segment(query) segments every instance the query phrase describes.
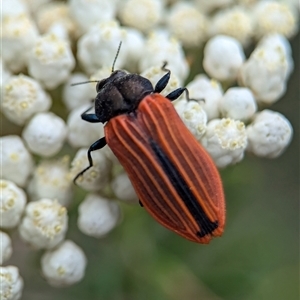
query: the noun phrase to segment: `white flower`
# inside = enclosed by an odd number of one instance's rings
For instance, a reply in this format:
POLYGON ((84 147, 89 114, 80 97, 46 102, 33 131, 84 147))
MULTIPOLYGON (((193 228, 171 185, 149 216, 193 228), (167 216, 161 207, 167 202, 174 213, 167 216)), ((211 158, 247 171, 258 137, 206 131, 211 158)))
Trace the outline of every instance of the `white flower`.
POLYGON ((119 16, 123 24, 127 26, 133 27, 145 32, 148 31, 160 22, 162 18, 163 14, 163 1, 159 0, 127 0, 122 2, 119 9, 119 16))
POLYGON ((206 45, 204 49, 204 53, 203 66, 206 72, 212 77, 220 81, 233 81, 237 79, 238 71, 245 59, 243 49, 239 41, 231 37, 223 35, 217 35, 209 40, 206 45))
POLYGON ((118 199, 131 204, 131 203, 135 204, 138 203, 138 198, 136 193, 129 179, 127 174, 123 172, 123 173, 118 174, 113 180, 111 184, 112 189, 114 193, 118 199))
POLYGON ((26 183, 29 176, 33 169, 33 160, 30 154, 24 145, 23 141, 20 137, 15 135, 0 137, 0 150, 2 178, 12 181, 18 185, 23 187, 26 183))
POLYGON ((176 110, 182 120, 187 127, 195 137, 198 140, 200 140, 206 130, 207 118, 206 112, 205 111, 202 107, 200 103, 192 100, 188 101, 185 99, 183 99, 176 102, 175 106, 176 110))
POLYGON ((78 25, 82 34, 88 31, 92 25, 101 22, 109 21, 113 19, 116 12, 116 5, 115 0, 92 0, 94 1, 86 0, 70 0, 69 3, 70 13, 72 17, 78 25))
MULTIPOLYGON (((7 233, 0 231, 0 265, 1 265, 8 260, 11 256, 12 252, 12 248, 11 239, 7 233)), ((1 282, 1 278, 0 280, 1 282)), ((1 287, 1 283, 0 285, 1 287)))
POLYGON ((58 245, 62 241, 64 240, 68 225, 68 219, 67 212, 66 208, 61 205, 57 201, 49 199, 42 199, 35 202, 31 202, 27 204, 25 211, 25 215, 21 222, 19 226, 19 232, 22 239, 28 243, 33 247, 37 249, 44 249, 42 248, 50 249, 58 245))
MULTIPOLYGON (((86 190, 92 192, 101 190, 107 183, 109 178, 108 178, 110 170, 110 163, 103 152, 100 150, 92 151, 91 155, 93 160, 93 166, 81 176, 77 179, 76 183, 81 187, 86 190)), ((71 172, 73 179, 80 172, 87 167, 88 167, 89 163, 87 157, 87 153, 88 149, 86 148, 79 149, 71 163, 71 172)))
POLYGON ((30 75, 40 81, 45 87, 49 89, 53 89, 68 79, 71 71, 75 65, 75 60, 72 53, 69 43, 54 34, 47 34, 38 38, 30 54, 28 65, 28 71, 30 75))
POLYGON ((46 157, 54 155, 59 152, 62 147, 64 142, 67 135, 67 129, 66 125, 62 119, 51 112, 46 113, 41 113, 37 114, 32 118, 23 131, 22 135, 25 141, 31 152, 42 156, 46 157))
POLYGON ((25 207, 26 201, 27 201, 25 192, 21 188, 17 187, 14 183, 6 180, 0 180, 0 228, 11 228, 15 227, 19 223, 25 207))
POLYGON ((171 33, 175 35, 182 43, 185 47, 195 47, 201 45, 205 41, 207 34, 207 22, 206 17, 197 10, 194 5, 186 2, 178 2, 170 8, 169 14, 167 20, 168 27, 170 28, 171 33))
POLYGON ((0 267, 0 299, 3 300, 17 300, 21 299, 23 287, 23 280, 21 276, 19 275, 19 271, 17 267, 13 266, 7 266, 5 267, 0 267))
POLYGON ((237 87, 233 87, 228 89, 220 100, 220 111, 223 117, 239 120, 244 122, 249 120, 253 116, 257 109, 256 103, 252 93, 248 88, 237 87))
POLYGON ((207 76, 203 74, 198 75, 186 86, 189 91, 189 95, 191 99, 200 100, 205 100, 199 102, 204 109, 207 115, 208 120, 214 119, 219 117, 219 102, 223 94, 223 90, 221 85, 217 80, 207 78, 207 76))
POLYGON ((2 20, 8 17, 22 15, 20 14, 26 15, 28 12, 26 5, 22 0, 8 0, 10 1, 5 0, 1 2, 1 14, 2 20))
POLYGON ((251 14, 244 8, 240 6, 235 7, 220 11, 212 18, 211 22, 211 26, 209 28, 211 36, 212 35, 222 34, 234 37, 243 45, 246 46, 250 43, 254 32, 254 27, 253 18, 251 14))
POLYGON ((293 131, 292 127, 290 123, 282 114, 268 110, 264 110, 261 112, 257 113, 252 123, 247 127, 248 145, 247 150, 253 153, 257 156, 271 158, 275 158, 281 155, 291 141, 292 137, 293 131))
POLYGON ((232 4, 233 0, 208 0, 210 1, 204 0, 194 0, 195 3, 198 9, 203 12, 208 13, 213 12, 211 11, 216 11, 217 9, 221 9, 226 7, 232 4))
POLYGON ((207 124, 207 128, 206 133, 201 140, 202 144, 206 149, 213 159, 217 167, 223 168, 231 164, 234 164, 242 160, 244 156, 244 151, 247 145, 247 137, 245 128, 244 123, 226 118, 228 119, 216 119, 211 121, 207 124))
POLYGON ((189 71, 189 67, 185 58, 184 53, 182 47, 178 41, 173 38, 169 38, 164 34, 160 32, 153 32, 148 38, 145 45, 145 50, 143 55, 139 63, 139 69, 141 73, 148 68, 155 66, 161 66, 165 62, 167 62, 167 68, 171 70, 181 81, 185 80, 187 76, 189 71))
POLYGON ((254 16, 256 23, 256 28, 255 33, 258 38, 270 33, 279 33, 289 38, 293 37, 298 31, 298 27, 296 13, 293 12, 290 7, 289 7, 283 3, 279 3, 276 1, 259 1, 254 8, 253 16, 254 16))
MULTIPOLYGON (((140 74, 141 76, 146 78, 152 83, 153 87, 154 88, 157 83, 167 72, 163 70, 162 69, 162 64, 158 65, 160 66, 154 66, 149 68, 145 70, 140 74)), ((172 72, 168 83, 164 90, 160 93, 165 96, 176 89, 182 86, 182 83, 180 79, 173 73, 172 72)), ((168 65, 165 67, 168 68, 168 65)))
POLYGON ((65 206, 69 204, 72 196, 73 179, 69 173, 69 156, 65 156, 60 159, 54 160, 42 160, 35 170, 29 184, 28 189, 29 194, 30 192, 31 200, 35 201, 39 199, 44 198, 57 199, 59 203, 65 206))
POLYGON ((47 281, 51 286, 58 287, 62 287, 69 286, 78 282, 82 279, 84 275, 87 262, 86 256, 80 247, 70 240, 66 240, 56 248, 45 252, 41 259, 41 264, 42 272, 45 277, 47 281))
POLYGON ((48 110, 50 107, 52 102, 50 96, 44 91, 39 82, 27 76, 21 74, 17 76, 13 76, 9 78, 4 87, 3 101, 1 101, 1 109, 4 114, 10 121, 19 125, 22 125, 37 112, 42 112, 48 110))
MULTIPOLYGON (((87 73, 90 74, 97 71, 100 68, 104 66, 111 66, 115 58, 120 41, 125 41, 127 37, 126 29, 121 28, 119 24, 115 21, 109 21, 92 26, 78 41, 78 49, 77 56, 78 60, 87 73)), ((119 69, 120 67, 124 66, 126 58, 126 49, 122 48, 119 54, 115 65, 115 69, 119 69)))
POLYGON ((246 87, 250 88, 253 93, 256 100, 260 105, 261 103, 270 105, 277 101, 284 93, 286 89, 286 84, 289 67, 286 54, 281 47, 259 46, 252 53, 250 57, 241 67, 239 71, 239 84, 246 87))
MULTIPOLYGON (((84 147, 88 147, 94 142, 100 138, 104 136, 104 125, 101 123, 90 123, 81 119, 81 114, 88 109, 91 105, 84 105, 71 111, 68 117, 67 123, 68 129, 68 141, 71 146, 75 148, 84 147)), ((88 112, 93 114, 94 109, 88 112)))
POLYGON ((85 234, 92 237, 99 238, 104 236, 114 228, 120 220, 121 214, 120 207, 116 201, 106 199, 96 194, 89 194, 80 205, 78 209, 79 211, 79 216, 77 224, 80 230, 85 234))

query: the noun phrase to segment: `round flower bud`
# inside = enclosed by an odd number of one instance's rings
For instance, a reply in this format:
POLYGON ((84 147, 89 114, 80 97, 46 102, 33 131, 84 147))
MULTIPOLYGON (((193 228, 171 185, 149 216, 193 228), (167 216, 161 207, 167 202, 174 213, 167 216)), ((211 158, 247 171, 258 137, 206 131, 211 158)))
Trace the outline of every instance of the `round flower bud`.
POLYGON ((159 0, 127 0, 122 2, 124 3, 120 3, 119 16, 121 20, 124 25, 132 27, 145 32, 148 31, 160 22, 162 18, 163 14, 163 1, 159 0))
POLYGON ((270 105, 277 101, 284 93, 286 89, 286 85, 288 70, 289 68, 287 58, 281 47, 273 48, 266 46, 262 46, 256 48, 252 53, 250 57, 241 67, 239 71, 239 84, 250 88, 253 93, 256 100, 259 104, 266 104, 270 105))
MULTIPOLYGON (((115 58, 120 41, 124 41, 124 44, 127 37, 126 29, 125 31, 116 21, 110 21, 108 22, 100 23, 91 27, 88 32, 81 36, 78 42, 78 48, 77 57, 80 63, 84 69, 89 75, 96 71, 103 66, 111 66, 115 58)), ((119 53, 118 58, 115 64, 115 70, 119 69, 124 66, 126 59, 126 49, 122 49, 119 53)))
MULTIPOLYGON (((68 141, 71 146, 75 148, 84 147, 88 147, 94 142, 100 138, 104 136, 104 125, 101 123, 90 123, 85 121, 81 119, 81 114, 88 109, 91 105, 84 105, 71 111, 68 117, 67 123, 68 129, 68 141)), ((93 113, 92 109, 89 113, 93 113)))
POLYGON ((30 51, 34 45, 36 40, 38 36, 38 32, 34 22, 28 15, 23 13, 19 15, 11 15, 6 17, 2 19, 1 38, 1 55, 3 60, 8 68, 12 71, 17 73, 21 71, 25 68, 27 64, 30 51))
POLYGON ((113 180, 111 184, 112 189, 114 193, 118 199, 127 203, 133 204, 137 204, 139 200, 127 174, 125 173, 119 173, 113 180))
POLYGON ((275 158, 281 155, 289 144, 291 142, 293 131, 292 127, 290 123, 282 114, 268 110, 264 110, 256 114, 252 123, 247 127, 248 145, 247 150, 253 153, 257 156, 271 158, 275 158))
POLYGON ((47 160, 41 161, 35 170, 32 177, 28 187, 28 192, 30 193, 31 199, 35 201, 39 199, 44 198, 57 199, 59 203, 65 206, 69 204, 72 196, 72 189, 73 185, 72 178, 69 172, 69 158, 70 157, 66 156, 62 158, 55 160, 47 160))
POLYGON ((12 76, 6 83, 4 87, 4 91, 3 100, 1 103, 1 109, 3 113, 10 121, 19 125, 22 125, 30 118, 36 113, 46 111, 50 108, 51 104, 51 99, 49 95, 44 91, 39 82, 27 76, 21 74, 17 76, 12 76))
POLYGON ((207 118, 206 112, 198 102, 190 100, 190 101, 183 99, 184 100, 179 100, 175 105, 176 110, 180 117, 187 127, 195 137, 198 140, 200 140, 206 130, 207 118))
POLYGON ((229 119, 216 119, 211 121, 207 124, 207 128, 206 133, 201 140, 202 144, 206 149, 213 159, 217 167, 223 168, 231 164, 234 164, 242 160, 244 156, 244 151, 247 145, 247 138, 245 126, 242 122, 229 119))
MULTIPOLYGON (((103 152, 104 151, 98 150, 92 152, 93 166, 88 170, 81 176, 76 181, 77 185, 88 191, 92 192, 101 190, 107 183, 109 178, 110 168, 110 163, 103 152)), ((72 178, 75 178, 76 175, 89 166, 87 155, 88 148, 80 148, 76 154, 71 164, 71 170, 70 170, 72 178)))
POLYGON ((239 120, 244 122, 249 120, 253 116, 257 109, 256 103, 252 93, 248 88, 237 87, 233 87, 228 89, 220 100, 220 111, 223 117, 239 120))
POLYGON ((64 142, 67 135, 67 129, 66 125, 62 119, 54 114, 50 112, 48 113, 40 113, 34 116, 27 125, 23 131, 22 136, 31 152, 40 155, 44 157, 48 157, 54 155, 59 152, 62 147, 64 142))
POLYGON ((89 104, 91 107, 91 100, 95 98, 96 92, 95 86, 91 83, 81 84, 75 85, 77 86, 72 86, 72 84, 88 82, 89 78, 85 74, 81 73, 74 73, 64 85, 63 90, 63 97, 62 99, 64 103, 69 111, 82 106, 82 105, 89 104))
POLYGON ((5 180, 0 180, 0 228, 11 228, 15 227, 19 223, 25 207, 26 201, 26 195, 24 191, 18 187, 12 182, 5 180))
POLYGON ((256 24, 256 28, 255 33, 258 38, 270 33, 278 33, 290 38, 296 34, 298 30, 297 18, 293 11, 286 4, 275 1, 260 1, 255 5, 253 15, 255 19, 256 24))
POLYGON ((243 49, 239 41, 231 37, 223 35, 219 35, 210 39, 207 43, 204 49, 204 53, 203 66, 206 72, 212 77, 218 80, 223 81, 233 81, 237 79, 238 71, 245 59, 243 49))
POLYGON ((160 32, 153 32, 148 38, 146 42, 143 56, 139 63, 139 69, 141 73, 148 68, 155 66, 162 66, 163 62, 167 62, 166 68, 171 70, 171 72, 178 76, 179 80, 184 81, 187 76, 189 71, 189 67, 187 62, 181 45, 176 39, 172 38, 168 38, 165 34, 161 34, 160 32))
POLYGON ((73 19, 77 24, 81 33, 87 32, 90 28, 92 26, 98 23, 112 20, 114 18, 116 9, 116 1, 110 0, 95 0, 91 1, 83 0, 70 0, 68 3, 70 11, 70 15, 71 15, 73 19))
POLYGON ((89 194, 80 205, 78 209, 79 210, 78 227, 84 234, 97 238, 103 237, 115 227, 120 220, 121 214, 120 207, 116 201, 106 199, 96 194, 89 194))
POLYGON ((28 66, 28 71, 30 75, 38 80, 48 89, 54 89, 60 84, 67 80, 69 76, 71 71, 75 65, 75 60, 72 53, 69 43, 53 34, 46 34, 48 35, 41 36, 36 42, 30 54, 28 66))
POLYGON ((24 145, 23 140, 19 136, 15 135, 0 137, 0 150, 1 164, 2 178, 13 181, 13 182, 22 187, 26 184, 27 180, 33 169, 33 160, 30 154, 24 145))
POLYGON ((51 286, 58 287, 64 287, 69 286, 78 282, 82 279, 84 275, 87 262, 86 256, 80 247, 70 240, 66 240, 57 247, 51 250, 45 252, 41 259, 41 264, 42 272, 46 280, 51 286))
MULTIPOLYGON (((7 233, 0 231, 0 265, 1 265, 11 257, 12 252, 12 248, 11 239, 7 233)), ((0 294, 1 296, 1 292, 0 294)))
POLYGON ((171 33, 175 35, 175 37, 179 39, 185 47, 196 47, 201 45, 205 41, 207 33, 207 21, 204 15, 197 10, 192 4, 185 2, 177 2, 171 9, 167 20, 168 26, 170 29, 171 33))
POLYGON ((68 225, 68 220, 67 211, 65 207, 61 206, 56 200, 46 199, 41 199, 41 200, 33 202, 28 203, 25 210, 25 215, 19 227, 19 232, 22 239, 33 247, 37 249, 50 249, 58 245, 62 241, 64 240, 68 225))
POLYGON ((9 1, 2 1, 1 10, 1 15, 3 19, 12 16, 17 16, 22 14, 25 15, 28 13, 28 10, 25 3, 21 0, 11 0, 9 1))
POLYGON ((1 300, 17 300, 21 299, 23 287, 23 280, 21 276, 19 275, 19 271, 17 267, 13 266, 7 266, 5 267, 0 267, 0 279, 1 277, 0 294, 1 300))
POLYGON ((203 74, 198 75, 186 86, 189 91, 189 98, 199 100, 205 100, 198 103, 201 104, 207 115, 208 120, 214 119, 219 117, 219 102, 222 96, 223 92, 221 84, 217 80, 207 78, 207 76, 203 74))

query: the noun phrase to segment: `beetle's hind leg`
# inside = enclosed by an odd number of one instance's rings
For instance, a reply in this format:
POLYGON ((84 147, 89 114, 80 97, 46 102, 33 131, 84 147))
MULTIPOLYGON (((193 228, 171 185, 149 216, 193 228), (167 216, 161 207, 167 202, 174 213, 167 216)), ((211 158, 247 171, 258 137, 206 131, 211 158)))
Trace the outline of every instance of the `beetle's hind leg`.
POLYGON ((183 93, 184 92, 186 93, 186 97, 188 101, 191 100, 189 96, 189 92, 187 88, 177 88, 177 89, 169 93, 169 94, 165 97, 171 101, 178 99, 183 93))
POLYGON ((171 72, 169 69, 165 68, 167 64, 165 61, 161 69, 167 72, 156 84, 153 92, 156 93, 160 93, 167 85, 169 81, 171 72))

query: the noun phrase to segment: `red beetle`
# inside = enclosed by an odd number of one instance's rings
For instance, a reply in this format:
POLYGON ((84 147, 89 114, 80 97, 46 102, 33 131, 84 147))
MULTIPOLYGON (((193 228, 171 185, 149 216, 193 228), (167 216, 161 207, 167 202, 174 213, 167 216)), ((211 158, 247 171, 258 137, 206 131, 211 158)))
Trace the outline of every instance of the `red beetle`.
POLYGON ((127 173, 143 207, 162 225, 189 240, 200 243, 209 243, 213 236, 222 236, 225 222, 225 203, 222 183, 217 169, 212 159, 186 127, 178 115, 171 102, 176 99, 184 92, 188 93, 187 88, 178 88, 165 97, 159 94, 166 86, 170 77, 170 70, 166 69, 164 64, 163 69, 167 72, 158 82, 154 88, 149 80, 137 74, 129 74, 121 70, 113 71, 109 77, 98 82, 96 87, 97 93, 95 101, 95 114, 84 112, 81 116, 83 120, 94 123, 98 122, 105 123, 105 136, 98 140, 89 147, 88 154, 89 166, 77 175, 74 181, 93 165, 91 152, 103 148, 107 143, 127 173))

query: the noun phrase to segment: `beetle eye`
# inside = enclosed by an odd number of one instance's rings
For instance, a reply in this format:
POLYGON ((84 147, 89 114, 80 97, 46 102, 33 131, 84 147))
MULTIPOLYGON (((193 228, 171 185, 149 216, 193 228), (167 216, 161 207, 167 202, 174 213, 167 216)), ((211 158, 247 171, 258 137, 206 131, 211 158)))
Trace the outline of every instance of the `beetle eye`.
POLYGON ((96 89, 97 93, 98 92, 102 89, 106 82, 106 79, 104 79, 102 80, 97 82, 96 89))

